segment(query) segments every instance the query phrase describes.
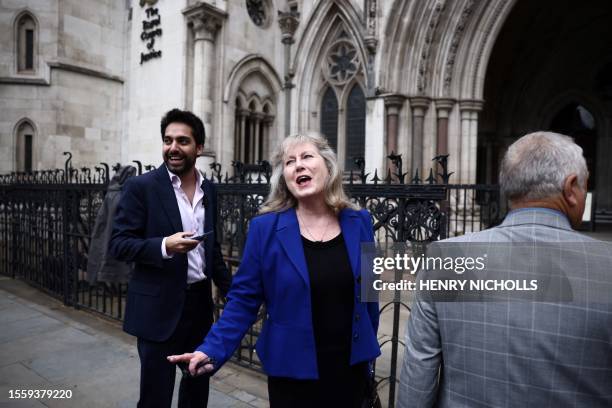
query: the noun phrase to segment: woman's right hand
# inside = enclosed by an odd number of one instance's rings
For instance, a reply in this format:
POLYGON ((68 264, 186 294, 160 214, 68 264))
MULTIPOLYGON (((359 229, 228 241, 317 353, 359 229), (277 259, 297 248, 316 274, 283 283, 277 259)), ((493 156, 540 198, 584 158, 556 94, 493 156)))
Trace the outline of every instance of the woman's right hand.
POLYGON ((208 356, 202 352, 196 351, 192 353, 185 353, 181 355, 172 355, 167 357, 168 361, 175 364, 183 363, 188 364, 188 370, 191 376, 198 376, 203 374, 208 373, 214 370, 214 366, 208 356))

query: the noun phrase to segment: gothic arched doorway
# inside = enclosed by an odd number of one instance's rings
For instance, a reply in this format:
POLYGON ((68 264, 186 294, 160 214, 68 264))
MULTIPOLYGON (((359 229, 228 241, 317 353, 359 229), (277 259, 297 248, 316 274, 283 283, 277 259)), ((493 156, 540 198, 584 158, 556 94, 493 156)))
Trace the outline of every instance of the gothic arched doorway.
POLYGON ((569 0, 518 0, 505 22, 497 38, 488 62, 484 88, 484 108, 480 115, 478 141, 477 183, 497 183, 499 163, 508 145, 524 134, 538 130, 552 130, 572 136, 583 149, 590 170, 589 190, 597 192, 597 210, 612 210, 612 184, 604 177, 612 172, 612 162, 607 158, 612 152, 612 114, 608 75, 612 58, 612 50, 604 39, 612 38, 612 26, 609 22, 612 11, 612 2, 604 0, 591 0, 579 3, 569 0))

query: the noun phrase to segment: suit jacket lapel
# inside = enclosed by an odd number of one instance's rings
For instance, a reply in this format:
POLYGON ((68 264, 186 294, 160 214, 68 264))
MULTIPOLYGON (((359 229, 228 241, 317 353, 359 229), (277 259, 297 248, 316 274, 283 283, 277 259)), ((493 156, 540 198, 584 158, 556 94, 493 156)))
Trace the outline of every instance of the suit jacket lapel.
POLYGON ((358 212, 345 209, 340 212, 339 217, 340 225, 344 239, 353 273, 356 278, 360 272, 358 269, 360 249, 360 223, 358 212))
POLYGON ((310 287, 309 277, 298 222, 295 210, 292 208, 279 214, 279 220, 277 226, 277 234, 279 241, 287 256, 302 277, 308 288, 310 287))
POLYGON ((161 205, 169 219, 174 230, 174 233, 179 232, 183 230, 181 218, 175 193, 166 168, 164 163, 155 170, 156 172, 155 176, 157 183, 155 187, 160 200, 161 205))

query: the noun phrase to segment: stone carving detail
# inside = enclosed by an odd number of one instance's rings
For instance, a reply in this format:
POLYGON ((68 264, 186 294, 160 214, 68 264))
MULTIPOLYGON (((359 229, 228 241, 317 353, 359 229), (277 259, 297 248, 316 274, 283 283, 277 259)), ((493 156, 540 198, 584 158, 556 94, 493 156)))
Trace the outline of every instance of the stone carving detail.
POLYGON ((378 43, 377 34, 377 0, 366 0, 366 34, 364 37, 364 42, 370 54, 375 54, 378 43))
POLYGON ((440 19, 440 18, 445 6, 445 1, 444 0, 436 2, 425 36, 425 44, 422 50, 418 71, 417 86, 417 90, 419 94, 424 94, 428 79, 430 62, 431 50, 433 42, 440 19))
POLYGON ((221 20, 214 16, 209 15, 205 14, 202 14, 192 20, 193 28, 195 34, 196 40, 200 39, 204 39, 213 40, 216 33, 222 24, 221 20))
POLYGON ((299 24, 299 19, 300 13, 296 11, 292 11, 286 12, 278 11, 278 20, 282 35, 282 43, 293 43, 293 37, 297 28, 299 24))
POLYGON ((377 6, 377 0, 368 0, 367 9, 367 29, 368 35, 376 36, 376 26, 377 20, 376 22, 377 6))
MULTIPOLYGON (((484 37, 489 38, 491 34, 494 25, 496 21, 499 21, 499 17, 503 9, 508 4, 505 2, 498 2, 494 12, 494 18, 490 19, 490 23, 485 28, 484 33, 485 33, 484 37)), ((478 51, 478 56, 476 62, 476 68, 473 72, 472 85, 472 95, 476 95, 476 86, 477 82, 476 77, 479 70, 480 65, 482 62, 484 47, 480 47, 478 51)))
POLYGON ((195 40, 206 40, 214 42, 214 39, 217 32, 223 25, 223 20, 228 17, 224 12, 206 3, 199 2, 198 4, 191 6, 182 11, 194 32, 195 40))
POLYGON ((267 16, 266 5, 264 4, 264 0, 246 0, 246 7, 249 15, 254 24, 260 27, 262 27, 266 24, 267 20, 267 16))
POLYGON ((444 79, 444 94, 450 94, 450 87, 452 80, 453 70, 459 45, 468 21, 474 9, 475 0, 469 0, 462 11, 459 21, 455 29, 446 61, 444 79))
POLYGON ((339 39, 330 46, 322 63, 322 68, 325 78, 331 83, 335 85, 343 85, 349 81, 359 72, 361 64, 356 48, 351 41, 341 35, 339 39))

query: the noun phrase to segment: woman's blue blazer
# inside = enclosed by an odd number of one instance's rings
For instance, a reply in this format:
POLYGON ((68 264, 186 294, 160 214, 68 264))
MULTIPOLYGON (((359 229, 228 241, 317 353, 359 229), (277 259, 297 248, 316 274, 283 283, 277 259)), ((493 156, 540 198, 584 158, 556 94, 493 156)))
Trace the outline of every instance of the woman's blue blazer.
MULTIPOLYGON (((262 303, 266 305, 267 317, 256 345, 256 351, 266 373, 271 376, 279 376, 300 379, 318 379, 318 373, 312 317, 309 277, 296 213, 293 208, 277 213, 269 213, 256 217, 251 221, 241 265, 234 278, 228 297, 228 302, 219 321, 215 323, 198 350, 215 359, 217 369, 231 357, 248 329, 253 324, 262 303)), ((350 364, 373 360, 381 354, 377 339, 379 311, 377 302, 361 303, 360 246, 361 242, 373 242, 373 229, 369 213, 365 210, 357 211, 344 208, 339 214, 339 221, 348 253, 354 277, 354 305, 350 364)))

